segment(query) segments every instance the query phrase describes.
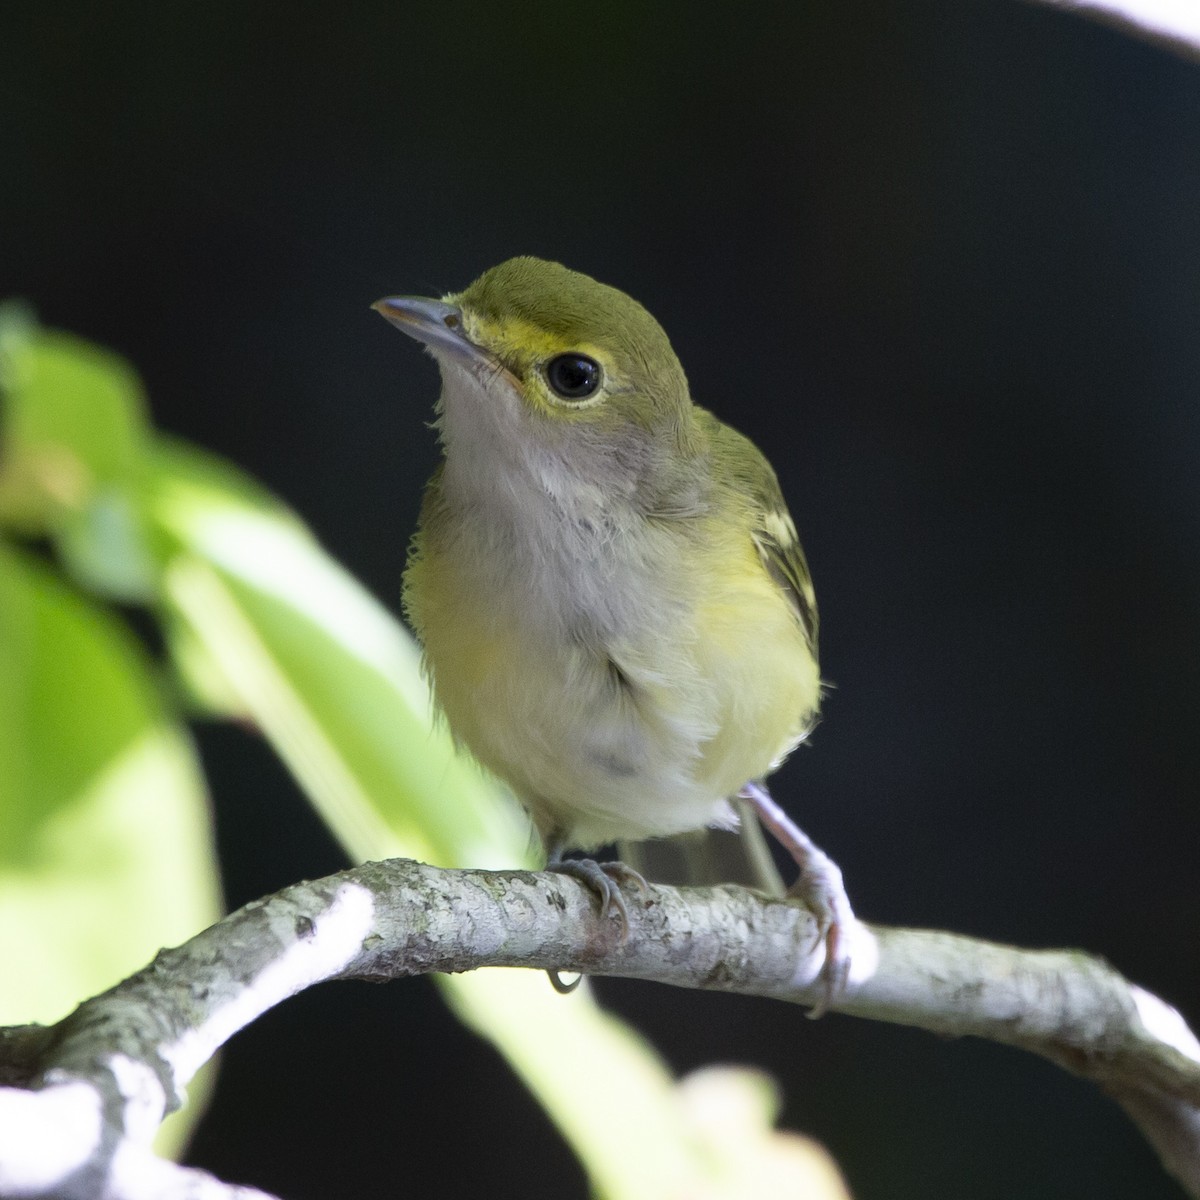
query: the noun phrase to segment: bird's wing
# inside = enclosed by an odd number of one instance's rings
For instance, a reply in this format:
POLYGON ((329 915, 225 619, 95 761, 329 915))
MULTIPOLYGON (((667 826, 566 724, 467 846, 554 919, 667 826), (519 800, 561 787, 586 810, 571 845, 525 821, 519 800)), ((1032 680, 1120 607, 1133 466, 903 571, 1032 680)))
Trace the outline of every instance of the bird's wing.
POLYGON ((699 410, 708 432, 713 455, 719 460, 725 474, 733 477, 740 493, 750 499, 751 536, 766 570, 786 594, 795 611, 814 658, 817 654, 819 622, 815 594, 807 562, 793 521, 782 494, 775 472, 765 457, 751 441, 703 410, 699 410))

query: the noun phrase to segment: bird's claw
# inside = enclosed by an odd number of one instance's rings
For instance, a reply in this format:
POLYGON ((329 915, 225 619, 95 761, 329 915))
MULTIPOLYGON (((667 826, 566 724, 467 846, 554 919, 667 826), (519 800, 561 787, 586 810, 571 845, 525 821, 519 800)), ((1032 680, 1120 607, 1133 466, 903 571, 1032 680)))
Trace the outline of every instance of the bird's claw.
MULTIPOLYGON (((619 944, 624 944, 629 934, 629 915, 627 903, 619 888, 622 883, 635 883, 644 896, 648 890, 648 883, 638 871, 619 861, 599 863, 590 859, 560 860, 549 861, 546 869, 576 879, 596 893, 600 901, 600 916, 603 921, 615 913, 620 924, 619 944)), ((577 988, 584 977, 580 975, 566 984, 557 970, 550 969, 547 974, 554 990, 563 995, 569 994, 577 988)))
POLYGON ((599 863, 590 859, 570 859, 547 863, 547 870, 577 879, 598 895, 600 902, 600 916, 603 921, 615 912, 620 926, 619 944, 623 944, 629 938, 629 911, 624 897, 620 890, 620 884, 635 883, 643 895, 648 891, 648 884, 639 872, 619 861, 599 863))
POLYGON ((856 920, 844 886, 840 869, 823 852, 816 850, 805 863, 797 880, 788 891, 788 896, 802 901, 816 919, 818 928, 818 942, 824 942, 825 958, 819 977, 823 985, 823 994, 807 1015, 811 1019, 818 1019, 843 995, 849 982, 851 963, 850 948, 851 934, 856 920))
POLYGON ((764 825, 787 850, 800 869, 800 875, 787 894, 802 901, 818 922, 818 940, 824 942, 825 958, 820 974, 824 987, 822 996, 807 1014, 811 1019, 819 1018, 843 995, 849 982, 851 963, 850 943, 857 924, 844 884, 841 869, 787 815, 760 784, 752 782, 744 786, 740 794, 753 808, 764 825))

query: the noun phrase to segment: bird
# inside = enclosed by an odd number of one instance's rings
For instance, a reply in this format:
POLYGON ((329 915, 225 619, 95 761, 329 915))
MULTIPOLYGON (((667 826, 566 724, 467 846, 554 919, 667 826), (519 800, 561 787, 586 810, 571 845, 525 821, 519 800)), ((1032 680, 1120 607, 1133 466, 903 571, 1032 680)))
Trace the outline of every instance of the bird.
POLYGON ((628 908, 620 888, 642 877, 625 864, 563 857, 565 853, 737 824, 739 810, 755 814, 801 868, 793 890, 815 914, 824 947, 825 1008, 844 989, 849 971, 849 934, 855 919, 838 867, 772 799, 763 781, 815 727, 821 703, 817 607, 810 572, 774 470, 755 444, 693 401, 685 372, 660 323, 630 295, 558 263, 527 256, 502 261, 461 291, 434 298, 397 294, 371 306, 433 355, 443 381, 434 419, 443 457, 426 488, 404 575, 403 600, 438 707, 456 741, 510 787, 528 813, 546 849, 548 867, 583 879, 628 932, 628 908))

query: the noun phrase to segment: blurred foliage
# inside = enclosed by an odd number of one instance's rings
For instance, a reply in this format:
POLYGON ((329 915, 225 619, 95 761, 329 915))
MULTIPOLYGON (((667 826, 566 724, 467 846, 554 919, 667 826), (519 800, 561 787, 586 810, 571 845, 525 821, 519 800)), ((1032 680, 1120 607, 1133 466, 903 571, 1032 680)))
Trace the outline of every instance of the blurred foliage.
MULTIPOLYGON (((37 554, 0 540, 0 922, 0 961, 6 965, 0 995, 0 1023, 51 1022, 143 965, 161 946, 176 944, 219 917, 221 908, 205 786, 194 748, 177 712, 165 699, 150 657, 118 618, 58 574, 37 554)), ((149 578, 143 539, 134 535, 137 508, 132 499, 148 434, 138 382, 121 362, 62 335, 38 334, 26 313, 0 309, 0 376, 4 397, 0 468, 0 519, 11 531, 56 542, 73 575, 117 596, 147 595, 149 578)), ((193 1085, 191 1107, 170 1121, 159 1146, 177 1148, 200 1113, 203 1087, 193 1085)))
MULTIPOLYGON (((188 716, 239 719, 262 731, 352 859, 410 856, 446 866, 529 866, 531 842, 527 824, 506 793, 454 749, 445 727, 434 721, 415 646, 401 625, 324 552, 298 518, 230 465, 153 431, 138 381, 126 363, 66 335, 40 329, 27 311, 9 305, 0 318, 0 789, 0 960, 7 964, 0 1022, 49 1021, 144 963, 160 945, 182 941, 218 916, 217 872, 202 776, 184 724, 188 716), (155 664, 112 605, 139 605, 154 617, 166 648, 155 664)), ((732 1071, 708 1073, 702 1085, 676 1085, 657 1056, 634 1032, 596 1008, 586 989, 566 1003, 534 972, 484 971, 440 980, 457 1014, 495 1044, 540 1099, 582 1159, 600 1196, 760 1196, 764 1179, 791 1196, 835 1197, 845 1194, 828 1160, 807 1142, 773 1133, 771 1092, 732 1071), (712 1112, 738 1113, 722 1138, 711 1133, 712 1112)))

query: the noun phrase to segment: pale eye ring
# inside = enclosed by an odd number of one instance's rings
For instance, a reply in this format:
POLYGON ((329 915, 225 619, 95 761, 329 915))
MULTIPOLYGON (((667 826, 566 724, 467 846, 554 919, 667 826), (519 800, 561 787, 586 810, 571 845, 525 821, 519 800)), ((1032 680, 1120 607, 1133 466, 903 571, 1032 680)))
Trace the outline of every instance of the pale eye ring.
POLYGON ((547 362, 544 369, 546 379, 551 389, 559 398, 570 401, 579 401, 589 398, 599 389, 602 379, 601 366, 593 359, 576 351, 557 355, 547 362))

